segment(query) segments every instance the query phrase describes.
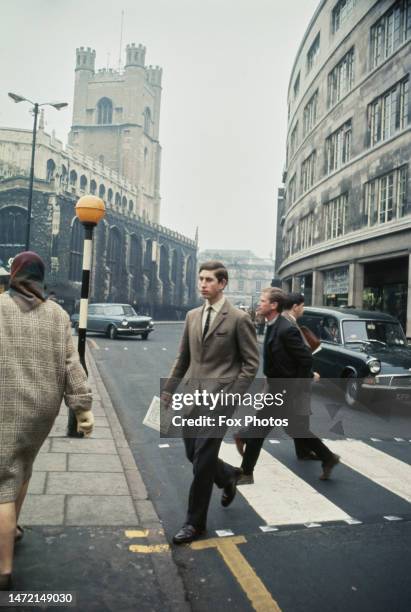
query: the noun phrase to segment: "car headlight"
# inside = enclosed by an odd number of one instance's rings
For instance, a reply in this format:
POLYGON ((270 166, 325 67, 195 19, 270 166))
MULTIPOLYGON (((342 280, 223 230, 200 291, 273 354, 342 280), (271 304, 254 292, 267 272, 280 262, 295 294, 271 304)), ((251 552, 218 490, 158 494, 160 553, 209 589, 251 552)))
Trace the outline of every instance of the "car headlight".
POLYGON ((152 319, 149 321, 149 326, 153 326, 154 323, 152 319))
POLYGON ((128 321, 127 320, 123 320, 121 324, 122 326, 126 327, 128 325, 128 321))
POLYGON ((375 359, 368 361, 368 366, 372 374, 378 374, 381 370, 381 364, 379 360, 375 359))

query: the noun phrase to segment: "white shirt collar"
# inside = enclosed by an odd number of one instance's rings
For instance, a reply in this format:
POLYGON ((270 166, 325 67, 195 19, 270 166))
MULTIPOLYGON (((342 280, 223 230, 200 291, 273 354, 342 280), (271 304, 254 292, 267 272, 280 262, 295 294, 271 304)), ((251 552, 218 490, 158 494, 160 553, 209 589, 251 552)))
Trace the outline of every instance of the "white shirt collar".
POLYGON ((206 300, 205 305, 205 309, 209 308, 211 306, 212 310, 216 313, 218 314, 223 306, 224 303, 226 298, 225 298, 224 294, 218 301, 211 305, 209 302, 210 301, 206 300))
POLYGON ((279 314, 277 314, 274 318, 269 321, 267 319, 267 326, 271 326, 275 323, 278 318, 279 314))

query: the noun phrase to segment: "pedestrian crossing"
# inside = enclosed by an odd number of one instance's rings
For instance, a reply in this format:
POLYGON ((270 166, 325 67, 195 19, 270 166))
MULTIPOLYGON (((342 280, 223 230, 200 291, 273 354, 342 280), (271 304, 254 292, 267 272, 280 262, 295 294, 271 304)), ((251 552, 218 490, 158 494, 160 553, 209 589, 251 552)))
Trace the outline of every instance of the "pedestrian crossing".
MULTIPOLYGON (((383 520, 386 515, 409 519, 411 515, 411 465, 367 443, 355 440, 326 441, 331 450, 341 456, 341 464, 335 468, 330 481, 322 482, 317 479, 322 469, 320 462, 298 462, 295 458, 292 441, 284 441, 272 446, 267 439, 254 472, 254 485, 238 486, 240 500, 235 502, 242 505, 242 515, 248 524, 246 505, 254 516, 252 522, 261 521, 259 526, 266 525, 277 526, 322 524, 342 521, 346 524, 355 524, 376 516, 383 520)), ((233 443, 223 442, 220 453, 222 459, 234 465, 239 465, 239 456, 233 443)), ((237 527, 240 521, 233 503, 234 521, 237 527)))

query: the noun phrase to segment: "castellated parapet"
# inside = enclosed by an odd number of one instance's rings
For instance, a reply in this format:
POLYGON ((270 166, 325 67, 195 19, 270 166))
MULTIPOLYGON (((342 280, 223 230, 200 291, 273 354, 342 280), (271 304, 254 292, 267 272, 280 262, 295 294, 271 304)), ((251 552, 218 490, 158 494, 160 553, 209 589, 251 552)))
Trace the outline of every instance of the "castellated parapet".
POLYGON ((85 48, 86 47, 81 47, 76 49, 76 70, 86 70, 90 71, 94 73, 95 67, 95 60, 96 54, 95 50, 89 47, 85 48))
POLYGON ((146 47, 141 44, 140 43, 137 47, 135 43, 126 45, 126 60, 125 69, 132 67, 145 67, 145 61, 146 47))
POLYGON ((162 70, 163 69, 158 66, 154 66, 156 67, 150 65, 146 69, 147 77, 148 81, 152 86, 156 86, 161 87, 162 77, 162 70))

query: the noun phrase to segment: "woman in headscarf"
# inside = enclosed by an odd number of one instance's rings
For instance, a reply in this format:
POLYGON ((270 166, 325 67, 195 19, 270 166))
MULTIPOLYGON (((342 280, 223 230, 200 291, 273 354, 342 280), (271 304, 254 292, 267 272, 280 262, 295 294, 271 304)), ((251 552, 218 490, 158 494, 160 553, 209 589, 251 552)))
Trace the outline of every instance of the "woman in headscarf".
POLYGON ((57 303, 47 299, 44 290, 45 265, 41 258, 34 252, 22 252, 12 261, 9 291, 0 295, 0 591, 11 588, 14 543, 23 537, 23 530, 16 524, 27 490, 35 458, 52 427, 64 397, 66 404, 75 412, 80 431, 90 434, 94 423, 91 408, 92 398, 86 375, 80 363, 72 338, 69 317, 57 303))

